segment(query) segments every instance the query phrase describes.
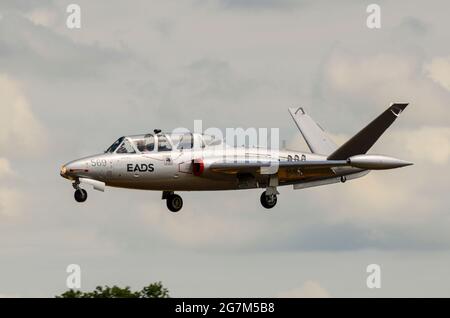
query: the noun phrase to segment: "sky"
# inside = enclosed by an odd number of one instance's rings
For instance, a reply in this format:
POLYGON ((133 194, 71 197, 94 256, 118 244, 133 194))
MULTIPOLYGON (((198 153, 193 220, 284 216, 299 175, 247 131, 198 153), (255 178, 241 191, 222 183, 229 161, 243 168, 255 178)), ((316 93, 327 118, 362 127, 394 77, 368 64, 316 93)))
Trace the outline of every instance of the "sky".
POLYGON ((381 29, 369 29, 366 24, 368 2, 352 0, 336 1, 252 0, 120 1, 116 0, 8 1, 0 1, 0 297, 51 297, 66 290, 67 265, 80 264, 83 291, 99 285, 122 285, 138 289, 154 281, 162 281, 174 297, 450 297, 449 167, 450 147, 450 26, 448 1, 376 1, 381 10, 381 29), (301 105, 340 145, 386 108, 392 102, 410 102, 404 113, 370 151, 413 161, 413 166, 391 171, 374 171, 363 178, 340 184, 302 190, 282 187, 276 208, 266 211, 259 205, 260 190, 181 193, 185 201, 182 212, 169 214, 159 192, 107 188, 104 193, 89 190, 89 199, 81 205, 74 201, 72 185, 58 174, 62 164, 74 159, 101 152, 121 135, 145 133, 157 128, 169 131, 177 127, 193 128, 194 119, 202 119, 204 127, 280 128, 280 136, 292 149, 307 150, 286 109, 301 105), (368 264, 380 264, 382 285, 380 289, 368 289, 366 283, 368 264), (73 2, 81 7, 81 29, 68 29, 66 7, 73 2))

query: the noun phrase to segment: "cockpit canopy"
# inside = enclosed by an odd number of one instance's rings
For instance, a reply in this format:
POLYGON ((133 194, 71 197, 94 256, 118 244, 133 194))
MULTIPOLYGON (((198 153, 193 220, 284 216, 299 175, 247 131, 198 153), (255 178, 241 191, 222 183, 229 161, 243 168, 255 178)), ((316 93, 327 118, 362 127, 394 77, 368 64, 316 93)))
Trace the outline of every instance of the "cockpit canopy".
POLYGON ((123 154, 142 153, 171 151, 176 149, 182 151, 182 150, 191 149, 195 147, 204 148, 208 146, 216 146, 222 144, 222 140, 214 137, 216 136, 209 135, 186 133, 175 133, 170 134, 162 133, 151 134, 127 136, 119 137, 104 153, 114 153, 123 154))

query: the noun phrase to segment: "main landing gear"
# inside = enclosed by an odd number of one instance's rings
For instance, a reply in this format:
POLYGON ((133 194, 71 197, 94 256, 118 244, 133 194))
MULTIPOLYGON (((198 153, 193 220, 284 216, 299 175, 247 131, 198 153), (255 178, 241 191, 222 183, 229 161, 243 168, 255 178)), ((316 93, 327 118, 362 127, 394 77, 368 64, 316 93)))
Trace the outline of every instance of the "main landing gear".
POLYGON ((183 201, 181 197, 181 196, 178 195, 171 191, 163 191, 162 198, 166 200, 167 208, 172 212, 176 212, 180 211, 183 205, 183 201))
POLYGON ((270 209, 274 207, 276 205, 277 201, 277 195, 275 194, 267 194, 267 191, 265 191, 261 194, 260 201, 263 207, 267 208, 265 209, 270 209))
POLYGON ((77 202, 81 203, 86 201, 88 195, 86 190, 79 187, 79 182, 75 182, 74 181, 73 186, 75 190, 74 197, 77 202))

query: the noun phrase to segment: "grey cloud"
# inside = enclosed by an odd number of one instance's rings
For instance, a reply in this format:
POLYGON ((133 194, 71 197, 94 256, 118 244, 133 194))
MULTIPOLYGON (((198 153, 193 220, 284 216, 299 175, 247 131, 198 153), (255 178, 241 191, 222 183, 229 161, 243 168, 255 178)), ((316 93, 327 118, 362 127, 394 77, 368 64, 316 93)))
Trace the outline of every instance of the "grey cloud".
POLYGON ((442 91, 439 86, 427 77, 423 70, 427 60, 424 55, 418 52, 408 52, 404 49, 400 50, 388 50, 384 53, 372 54, 357 56, 337 47, 327 58, 322 68, 322 72, 315 81, 315 98, 326 114, 337 113, 335 120, 329 120, 331 132, 354 134, 390 104, 395 101, 404 101, 410 103, 405 116, 395 126, 404 127, 415 127, 433 124, 438 125, 445 125, 449 122, 446 115, 448 94, 442 91), (337 125, 345 128, 336 128, 337 125))
POLYGON ((53 7, 54 5, 54 1, 52 0, 33 1, 27 0, 15 0, 13 1, 4 1, 0 2, 0 14, 1 12, 10 11, 27 12, 40 8, 46 8, 53 7))
POLYGON ((421 37, 425 36, 429 31, 430 33, 430 25, 418 18, 410 16, 403 18, 397 28, 399 32, 403 35, 413 35, 421 37))
POLYGON ((162 36, 166 37, 170 37, 173 33, 175 29, 176 25, 176 24, 173 20, 167 19, 159 19, 156 21, 151 23, 152 27, 154 27, 162 36))
POLYGON ((247 94, 252 90, 258 86, 254 81, 246 79, 233 71, 229 63, 224 61, 207 59, 202 59, 193 62, 187 67, 187 71, 185 84, 193 84, 192 87, 188 87, 192 94, 198 98, 215 98, 219 97, 234 100, 245 94, 247 94))
POLYGON ((288 250, 320 251, 354 251, 370 249, 400 251, 411 250, 415 251, 432 250, 450 250, 450 245, 449 238, 443 229, 432 224, 423 224, 422 226, 413 228, 409 227, 395 226, 387 224, 364 226, 350 223, 342 223, 338 224, 318 224, 312 225, 307 228, 302 228, 288 239, 278 246, 278 250, 282 246, 288 250), (438 231, 438 234, 428 235, 434 231, 438 231))
POLYGON ((129 84, 139 104, 149 103, 157 116, 160 116, 163 123, 170 117, 172 122, 167 122, 168 127, 176 127, 180 126, 192 129, 193 121, 197 119, 205 120, 205 125, 228 127, 232 112, 253 112, 254 110, 246 105, 237 110, 236 105, 243 104, 245 100, 263 90, 265 84, 258 80, 243 74, 227 61, 219 59, 201 58, 176 68, 174 73, 164 74, 162 70, 157 69, 150 74, 139 76, 137 80, 129 84), (215 116, 210 116, 213 108, 215 116))
POLYGON ((97 77, 106 71, 108 67, 127 60, 128 56, 127 52, 102 47, 95 43, 91 45, 77 43, 43 26, 37 26, 21 15, 13 13, 4 16, 0 22, 0 70, 29 78, 35 77, 52 79, 89 78, 97 77))
POLYGON ((265 9, 263 10, 276 9, 290 9, 306 5, 312 2, 309 1, 291 0, 230 0, 219 0, 219 3, 226 8, 235 9, 256 10, 260 10, 265 9))

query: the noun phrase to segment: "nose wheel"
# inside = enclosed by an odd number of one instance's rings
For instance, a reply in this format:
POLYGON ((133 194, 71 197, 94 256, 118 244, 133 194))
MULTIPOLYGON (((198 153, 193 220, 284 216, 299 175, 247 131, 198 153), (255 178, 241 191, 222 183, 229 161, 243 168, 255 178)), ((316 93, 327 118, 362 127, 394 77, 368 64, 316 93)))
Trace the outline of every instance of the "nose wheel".
POLYGON ((172 212, 176 212, 180 211, 183 205, 183 201, 181 197, 181 196, 178 195, 173 193, 174 192, 163 192, 163 199, 166 199, 166 204, 168 209, 172 212))
POLYGON ((87 191, 84 189, 79 188, 79 189, 76 190, 74 194, 74 197, 76 201, 82 203, 80 202, 85 202, 87 198, 87 191))
POLYGON ((87 196, 87 191, 79 186, 80 183, 77 179, 72 185, 75 190, 74 197, 77 202, 81 203, 86 201, 88 194, 87 196))
POLYGON ((275 194, 270 194, 268 195, 265 190, 261 195, 260 199, 262 206, 266 208, 266 209, 270 209, 274 207, 276 205, 277 201, 277 195, 275 194))

